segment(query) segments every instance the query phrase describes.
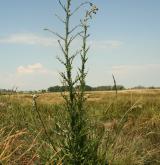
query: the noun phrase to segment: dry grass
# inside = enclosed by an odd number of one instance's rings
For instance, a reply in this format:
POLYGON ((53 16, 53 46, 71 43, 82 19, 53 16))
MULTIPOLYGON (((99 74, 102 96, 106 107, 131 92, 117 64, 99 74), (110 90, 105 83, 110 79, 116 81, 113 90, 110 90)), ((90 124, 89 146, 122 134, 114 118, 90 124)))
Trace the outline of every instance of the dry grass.
POLYGON ((33 164, 33 160, 35 160, 36 156, 37 155, 34 155, 36 143, 36 138, 30 141, 32 141, 33 142, 29 143, 23 139, 25 138, 23 137, 27 136, 31 138, 31 137, 27 131, 26 129, 15 131, 15 129, 14 127, 10 128, 5 127, 0 129, 0 161, 2 164, 11 165, 15 165, 19 164, 23 165, 27 164, 29 165, 33 164))
MULTIPOLYGON (((156 165, 160 164, 160 118, 160 90, 131 90, 119 92, 116 99, 114 92, 88 92, 86 93, 88 109, 87 112, 94 126, 91 130, 95 128, 97 134, 104 130, 103 142, 101 145, 100 153, 107 149, 107 157, 111 165, 128 165, 132 164, 141 165, 156 165)), ((40 164, 52 164, 57 156, 48 142, 40 122, 32 108, 32 96, 27 94, 16 94, 18 95, 6 96, 0 96, 0 114, 1 118, 0 125, 0 159, 3 164, 11 165, 22 164, 35 164, 36 162, 40 164)), ((39 111, 47 127, 48 134, 50 135, 53 140, 56 148, 63 138, 54 132, 57 123, 64 123, 66 113, 63 111, 62 104, 63 100, 60 93, 47 93, 45 94, 41 94, 37 101, 38 103, 39 111)), ((64 158, 59 157, 59 161, 64 158)))

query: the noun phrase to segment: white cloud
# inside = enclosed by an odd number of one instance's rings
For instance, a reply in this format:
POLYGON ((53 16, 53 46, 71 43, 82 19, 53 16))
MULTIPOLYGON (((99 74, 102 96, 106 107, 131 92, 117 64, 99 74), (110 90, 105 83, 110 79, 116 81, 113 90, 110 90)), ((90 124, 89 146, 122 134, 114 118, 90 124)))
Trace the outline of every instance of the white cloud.
MULTIPOLYGON (((160 64, 144 64, 142 65, 118 65, 110 67, 104 68, 102 71, 102 68, 93 66, 92 70, 90 71, 89 72, 87 79, 87 84, 96 86, 99 85, 109 85, 113 84, 112 76, 112 72, 115 76, 117 84, 121 84, 125 86, 126 87, 131 87, 139 85, 148 86, 160 86, 160 76, 159 78, 158 74, 160 71, 160 64)), ((17 86, 20 90, 39 89, 46 88, 53 85, 60 84, 59 80, 59 76, 57 72, 48 68, 47 68, 40 63, 35 63, 35 64, 24 66, 23 65, 18 67, 17 68, 16 72, 10 73, 5 73, 1 71, 0 72, 0 88, 8 88, 12 89, 13 86, 17 86)))
POLYGON ((110 74, 113 73, 117 79, 119 83, 123 84, 127 86, 132 86, 141 85, 152 86, 150 85, 160 86, 159 82, 160 80, 160 79, 157 75, 160 71, 160 64, 144 64, 142 65, 125 65, 113 66, 110 71, 110 74))
POLYGON ((117 66, 112 66, 111 71, 113 74, 119 74, 117 75, 122 74, 127 74, 129 71, 130 70, 134 68, 136 66, 123 65, 119 65, 117 66))
POLYGON ((38 63, 35 64, 26 66, 19 66, 17 69, 17 73, 24 74, 28 74, 36 72, 40 72, 45 69, 43 68, 42 64, 38 63))
POLYGON ((9 36, 5 37, 0 37, 0 43, 3 44, 20 44, 35 45, 48 46, 57 46, 57 40, 53 38, 49 37, 45 37, 41 36, 31 33, 16 33, 18 34, 13 34, 9 36))
POLYGON ((54 71, 52 71, 46 68, 40 63, 36 63, 34 64, 25 66, 21 66, 17 67, 16 72, 17 73, 22 75, 29 74, 56 74, 56 72, 54 71))
POLYGON ((18 87, 19 90, 30 90, 45 89, 55 84, 58 84, 58 72, 45 67, 40 63, 37 63, 33 64, 25 66, 22 65, 18 67, 17 68, 14 72, 10 73, 5 73, 0 71, 0 79, 2 80, 0 83, 0 88, 12 89, 14 85, 15 86, 18 87))
POLYGON ((138 73, 137 72, 141 73, 142 72, 146 72, 147 74, 147 71, 155 71, 155 73, 158 71, 160 71, 160 64, 145 64, 141 65, 124 65, 112 66, 112 69, 111 69, 113 73, 122 74, 128 74, 132 72, 138 73))
MULTIPOLYGON (((58 46, 57 41, 57 40, 52 37, 46 37, 42 36, 32 33, 18 33, 16 34, 12 34, 8 36, 4 37, 0 37, 0 44, 19 44, 34 45, 38 45, 46 47, 51 46, 58 46)), ((94 49, 103 49, 114 48, 118 48, 122 46, 123 44, 123 42, 118 40, 92 40, 94 41, 89 41, 89 45, 94 49)), ((81 41, 78 39, 73 43, 73 47, 77 47, 81 41)))
POLYGON ((23 74, 11 73, 0 73, 0 78, 2 81, 0 83, 0 88, 11 89, 14 87, 18 87, 18 90, 31 90, 46 89, 51 86, 59 84, 58 83, 58 77, 54 74, 23 74))
POLYGON ((98 41, 90 41, 89 43, 93 49, 103 49, 114 48, 118 48, 122 46, 123 44, 123 42, 122 41, 114 40, 104 40, 100 41, 96 40, 98 41))
POLYGON ((138 64, 135 64, 131 65, 118 65, 108 66, 106 65, 103 69, 103 66, 100 67, 93 65, 89 72, 87 79, 87 84, 95 86, 100 85, 111 85, 115 84, 113 82, 112 74, 114 74, 117 84, 120 84, 125 86, 126 87, 132 87, 140 85, 145 86, 160 86, 160 76, 158 76, 158 74, 160 71, 160 64, 141 64, 143 65, 138 64))

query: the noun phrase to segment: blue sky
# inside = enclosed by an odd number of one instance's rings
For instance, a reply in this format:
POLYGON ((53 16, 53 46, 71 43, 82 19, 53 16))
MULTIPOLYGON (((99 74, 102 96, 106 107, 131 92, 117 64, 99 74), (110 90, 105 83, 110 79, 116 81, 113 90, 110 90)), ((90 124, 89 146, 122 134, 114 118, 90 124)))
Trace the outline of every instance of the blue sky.
MULTIPOLYGON (((127 87, 131 87, 139 85, 150 86, 160 86, 160 76, 158 76, 160 69, 160 20, 159 22, 160 14, 160 0, 93 0, 92 2, 96 4, 99 9, 99 11, 91 23, 90 31, 91 36, 88 43, 91 45, 91 49, 89 53, 89 60, 87 66, 88 73, 87 84, 95 86, 100 85, 106 85, 113 84, 112 72, 115 76, 118 84, 121 84, 127 87)), ((64 70, 60 63, 56 60, 56 56, 61 54, 57 44, 57 38, 51 34, 42 30, 47 27, 59 31, 57 32, 63 33, 63 25, 58 21, 54 15, 55 12, 63 17, 63 13, 58 5, 57 0, 5 0, 1 0, 0 11, 0 18, 1 22, 0 31, 0 88, 5 88, 10 89, 14 86, 18 86, 20 90, 40 89, 50 87, 48 86, 60 84, 60 77, 57 72, 64 70)), ((72 20, 72 25, 76 24, 84 10, 82 10, 72 20)), ((81 2, 81 0, 74 0, 73 7, 81 2)), ((78 48, 79 44, 77 40, 73 48, 78 48)))

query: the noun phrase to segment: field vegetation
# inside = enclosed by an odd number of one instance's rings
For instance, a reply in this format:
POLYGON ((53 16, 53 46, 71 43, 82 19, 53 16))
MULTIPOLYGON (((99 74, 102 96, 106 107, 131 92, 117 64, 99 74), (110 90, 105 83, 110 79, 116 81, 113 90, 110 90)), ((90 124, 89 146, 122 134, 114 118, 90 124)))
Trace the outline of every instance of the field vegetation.
POLYGON ((60 22, 64 24, 64 33, 62 35, 48 28, 43 29, 58 37, 58 43, 62 53, 58 58, 59 62, 63 65, 64 69, 60 74, 63 88, 62 93, 57 93, 62 89, 56 86, 56 93, 46 93, 45 91, 37 94, 27 94, 9 91, 10 92, 2 91, 0 94, 0 164, 5 165, 81 165, 160 165, 160 89, 123 90, 123 86, 117 86, 114 75, 113 74, 114 87, 103 87, 92 89, 93 91, 87 91, 86 80, 87 73, 86 66, 88 59, 88 55, 89 47, 87 43, 89 35, 88 30, 92 19, 99 9, 92 3, 87 1, 74 8, 72 6, 72 0, 67 0, 63 3, 59 0, 57 0, 64 14, 64 17, 56 16, 60 22), (78 24, 72 27, 72 19, 76 12, 84 7, 85 11, 78 24), (79 48, 73 49, 71 45, 77 38, 80 43, 79 48), (77 58, 79 61, 79 66, 74 65, 77 58), (103 91, 94 91, 96 90, 109 90, 109 92, 103 91))
MULTIPOLYGON (((93 136, 97 135, 102 135, 99 146, 98 154, 100 159, 107 150, 106 156, 109 164, 125 165, 136 164, 149 165, 160 164, 160 112, 159 114, 160 106, 160 90, 133 90, 129 91, 120 91, 116 97, 115 92, 88 92, 84 94, 87 99, 87 114, 90 119, 90 131, 93 136)), ((63 130, 65 135, 66 126, 65 123, 65 117, 67 114, 63 106, 64 101, 60 93, 51 93, 39 94, 37 101, 38 111, 40 114, 47 132, 47 136, 42 124, 37 113, 33 108, 32 95, 28 94, 17 94, 10 95, 0 95, 0 102, 0 159, 2 164, 23 164, 53 164, 57 161, 61 165, 64 158, 59 154, 63 148, 62 148, 65 138, 63 134, 59 134, 59 129, 63 130), (55 147, 53 148, 51 144, 50 139, 55 147)))

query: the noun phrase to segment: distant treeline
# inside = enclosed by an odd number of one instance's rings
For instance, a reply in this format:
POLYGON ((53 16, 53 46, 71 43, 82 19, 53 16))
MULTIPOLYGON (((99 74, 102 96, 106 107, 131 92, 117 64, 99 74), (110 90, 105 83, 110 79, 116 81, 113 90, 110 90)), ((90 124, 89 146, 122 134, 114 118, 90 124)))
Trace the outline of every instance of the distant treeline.
MULTIPOLYGON (((117 90, 115 89, 120 90, 124 90, 125 88, 125 87, 121 85, 117 85, 116 87, 114 86, 104 86, 92 87, 88 85, 85 86, 85 91, 106 91, 117 90)), ((65 86, 57 86, 59 85, 51 87, 48 88, 48 92, 61 92, 68 91, 67 87, 65 86)), ((80 87, 76 86, 78 87, 74 87, 78 89, 80 87)))
POLYGON ((16 93, 16 90, 4 89, 0 89, 0 94, 8 94, 11 93, 9 94, 16 93))
MULTIPOLYGON (((39 93, 54 92, 61 92, 68 91, 67 87, 65 86, 60 86, 56 85, 58 86, 49 87, 48 89, 37 90, 39 91, 36 90, 32 91, 18 91, 16 87, 16 89, 0 89, 0 94, 7 94, 22 93, 39 93)), ((125 88, 123 85, 117 85, 116 87, 114 86, 108 85, 110 86, 100 86, 94 87, 87 85, 85 87, 85 91, 108 91, 117 90, 115 89, 119 90, 123 90, 128 89, 128 88, 125 88)), ((148 87, 141 86, 138 86, 130 88, 129 89, 156 89, 160 89, 160 87, 156 87, 152 86, 148 87)), ((78 88, 78 87, 79 86, 75 87, 78 88)))

